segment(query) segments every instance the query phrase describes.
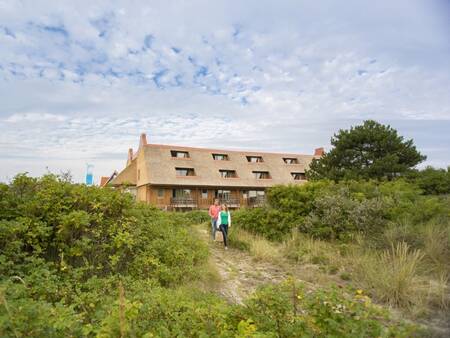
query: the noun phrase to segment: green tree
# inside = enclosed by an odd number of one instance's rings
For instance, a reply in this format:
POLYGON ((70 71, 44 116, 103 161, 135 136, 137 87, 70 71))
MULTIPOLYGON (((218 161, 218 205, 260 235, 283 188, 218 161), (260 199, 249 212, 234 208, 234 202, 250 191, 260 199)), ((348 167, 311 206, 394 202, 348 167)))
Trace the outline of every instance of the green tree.
POLYGON ((435 194, 435 195, 442 194, 450 194, 450 166, 446 169, 434 168, 429 166, 422 170, 412 171, 408 176, 408 180, 417 184, 422 190, 424 194, 428 195, 435 194))
POLYGON ((426 156, 419 153, 413 143, 413 140, 406 140, 401 136, 398 135, 397 131, 389 126, 384 125, 372 120, 366 120, 363 124, 352 127, 348 130, 341 130, 331 138, 331 144, 333 149, 318 159, 313 160, 307 173, 308 178, 313 180, 327 178, 336 181, 344 179, 391 179, 401 175, 409 171, 415 166, 426 159, 426 156))

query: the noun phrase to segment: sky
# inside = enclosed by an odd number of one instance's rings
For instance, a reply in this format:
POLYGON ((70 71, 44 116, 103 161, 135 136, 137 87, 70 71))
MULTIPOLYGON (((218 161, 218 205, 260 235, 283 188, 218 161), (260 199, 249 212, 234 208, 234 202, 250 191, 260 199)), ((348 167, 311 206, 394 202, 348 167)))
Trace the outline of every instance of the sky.
POLYGON ((423 166, 447 167, 450 163, 450 0, 307 1, 266 0, 164 1, 48 1, 0 0, 0 181, 9 181, 20 171, 35 176, 48 172, 71 172, 75 181, 83 181, 87 164, 93 164, 95 181, 125 167, 128 147, 137 148, 140 133, 145 132, 149 142, 232 149, 245 149, 312 154, 317 147, 330 148, 330 138, 338 131, 371 118, 390 125, 407 139, 412 138, 419 151, 428 156, 423 166))

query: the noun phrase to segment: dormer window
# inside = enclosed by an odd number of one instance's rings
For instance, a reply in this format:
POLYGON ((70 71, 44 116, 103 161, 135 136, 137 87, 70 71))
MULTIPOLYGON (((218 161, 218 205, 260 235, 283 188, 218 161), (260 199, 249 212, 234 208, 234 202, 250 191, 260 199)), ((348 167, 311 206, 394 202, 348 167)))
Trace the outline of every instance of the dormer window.
POLYGON ((195 170, 192 168, 178 168, 177 166, 176 171, 176 175, 179 176, 196 176, 195 174, 195 170))
POLYGON ((297 158, 283 158, 284 162, 287 164, 298 164, 299 162, 297 158))
POLYGON ((214 160, 219 160, 228 161, 229 159, 228 155, 226 154, 212 154, 214 160))
POLYGON ((252 171, 253 174, 256 179, 270 179, 271 177, 269 172, 267 171, 252 171))
POLYGON ((190 152, 184 151, 171 150, 171 154, 172 158, 190 158, 189 153, 190 152))
POLYGON ((305 173, 296 172, 292 172, 291 175, 292 176, 294 180, 306 180, 306 177, 305 173))
POLYGON ((264 162, 262 156, 246 156, 248 162, 253 163, 257 163, 264 162))
POLYGON ((235 170, 219 170, 219 172, 222 178, 237 178, 237 174, 235 170))

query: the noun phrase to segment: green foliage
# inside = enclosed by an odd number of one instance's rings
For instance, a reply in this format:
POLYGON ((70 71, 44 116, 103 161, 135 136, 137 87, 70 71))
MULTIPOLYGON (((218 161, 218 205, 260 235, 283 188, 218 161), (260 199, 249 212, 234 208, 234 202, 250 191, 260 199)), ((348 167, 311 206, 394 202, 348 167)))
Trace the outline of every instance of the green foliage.
POLYGON ((177 222, 181 225, 194 225, 203 223, 208 222, 210 222, 210 216, 209 216, 207 211, 203 210, 192 210, 194 211, 178 212, 172 212, 168 214, 170 214, 170 218, 175 222, 177 222))
POLYGON ((297 285, 289 281, 279 285, 271 285, 260 288, 247 302, 243 312, 243 317, 250 317, 257 332, 271 333, 277 337, 305 337, 318 336, 335 337, 362 336, 376 337, 380 336, 387 337, 391 336, 406 337, 416 330, 413 326, 381 324, 380 318, 384 319, 387 324, 389 320, 387 313, 372 305, 369 297, 360 295, 353 297, 346 297, 335 289, 310 292, 304 292, 302 285, 297 285))
POLYGON ((56 302, 52 303, 47 301, 31 297, 25 286, 21 284, 2 283, 0 287, 0 336, 5 337, 18 337, 22 336, 35 337, 51 337, 74 336, 81 336, 83 331, 82 324, 82 316, 78 314, 74 311, 73 306, 66 306, 61 302, 56 302))
POLYGON ((334 192, 330 192, 316 199, 313 204, 314 210, 306 218, 300 229, 314 237, 325 239, 347 239, 350 234, 360 232, 368 233, 371 232, 378 232, 383 229, 387 222, 386 212, 387 204, 380 198, 363 199, 359 200, 351 197, 351 194, 348 188, 344 187, 334 192))
POLYGON ((248 209, 241 209, 234 213, 233 218, 233 224, 255 234, 259 234, 270 240, 279 241, 291 232, 292 228, 301 224, 306 216, 311 212, 314 199, 323 191, 333 184, 324 180, 323 182, 313 182, 303 185, 276 186, 269 189, 267 193, 268 207, 248 209))
POLYGON ((429 195, 450 194, 450 166, 446 169, 436 169, 430 166, 429 166, 422 170, 417 170, 412 172, 407 176, 408 180, 416 184, 422 190, 424 194, 429 195))
MULTIPOLYGON (((19 174, 10 184, 0 186, 0 337, 34 337, 87 336, 110 337, 118 336, 151 337, 202 337, 213 336, 226 337, 393 336, 410 336, 414 328, 391 322, 385 313, 364 298, 356 298, 335 290, 304 292, 301 286, 291 282, 261 288, 243 305, 230 305, 217 296, 194 288, 188 283, 198 278, 207 260, 207 246, 197 239, 189 225, 210 220, 205 212, 168 213, 134 202, 130 196, 107 188, 102 189, 74 184, 50 174, 37 179, 19 174)), ((396 210, 407 216, 420 203, 439 217, 445 217, 447 199, 437 199, 432 201, 417 199, 415 190, 406 183, 394 183, 381 187, 371 182, 347 182, 345 186, 323 181, 298 187, 277 187, 268 193, 269 208, 240 210, 234 213, 233 226, 241 227, 274 240, 279 240, 306 221, 311 215, 326 207, 318 202, 334 193, 346 200, 341 203, 365 203, 373 199, 386 199, 388 203, 400 200, 406 203, 395 203, 396 210)), ((430 261, 442 253, 447 242, 435 242, 436 233, 423 232, 430 261)), ((267 253, 271 244, 259 237, 248 248, 257 257, 267 253)), ((312 252, 320 264, 324 260, 312 252)), ((391 206, 386 217, 392 217, 391 206)), ((357 231, 364 229, 358 222, 357 231)), ((352 226, 342 232, 355 230, 352 226)))
POLYGON ((226 320, 231 307, 218 297, 195 290, 182 289, 172 290, 161 288, 148 289, 143 286, 136 288, 132 293, 126 292, 123 300, 118 297, 117 301, 111 306, 112 310, 102 319, 98 333, 98 337, 130 336, 135 337, 178 337, 183 336, 188 337, 225 336, 232 336, 232 332, 236 330, 237 325, 226 320))
POLYGON ((21 277, 21 270, 29 258, 41 258, 54 265, 61 271, 75 269, 82 272, 85 278, 92 276, 105 276, 116 273, 127 273, 144 278, 156 278, 162 284, 178 283, 182 278, 191 278, 193 274, 191 267, 206 259, 206 249, 197 241, 188 235, 186 228, 159 210, 135 204, 128 195, 112 190, 73 184, 59 180, 56 176, 48 175, 38 179, 29 178, 20 174, 3 193, 3 207, 0 222, 1 232, 0 236, 1 252, 0 259, 10 265, 14 272, 21 277))
POLYGON ((240 227, 252 233, 261 235, 270 240, 275 240, 273 241, 281 240, 283 236, 289 233, 292 227, 290 220, 285 217, 281 211, 270 208, 254 208, 250 209, 240 209, 233 214, 233 226, 240 227))
POLYGON ((275 186, 269 189, 267 193, 267 199, 270 206, 286 214, 292 214, 292 218, 306 216, 312 209, 312 204, 315 198, 321 194, 326 189, 333 185, 328 181, 321 181, 319 182, 312 182, 302 185, 275 186))
POLYGON ((117 287, 119 278, 145 282, 146 287, 157 285, 171 287, 196 278, 207 258, 207 247, 193 235, 186 224, 196 221, 201 216, 182 222, 175 216, 141 204, 136 204, 129 195, 112 190, 73 184, 53 175, 47 175, 37 179, 19 174, 11 183, 0 187, 1 200, 0 219, 0 281, 1 285, 0 330, 4 330, 6 336, 22 332, 28 333, 32 336, 63 336, 62 332, 78 336, 86 334, 81 325, 94 328, 106 314, 113 301, 109 296, 117 287), (24 320, 28 316, 34 320, 24 320))
POLYGON ((398 135, 396 130, 388 126, 383 125, 372 120, 367 120, 361 125, 352 127, 348 130, 341 130, 331 138, 331 144, 334 148, 319 159, 313 160, 307 173, 307 177, 312 180, 323 179, 330 179, 335 181, 339 181, 343 179, 391 179, 406 173, 416 165, 425 160, 426 156, 421 155, 413 144, 412 140, 404 140, 403 137, 398 135))
POLYGON ((261 235, 270 240, 280 241, 286 238, 295 227, 315 238, 348 240, 358 233, 375 238, 381 236, 386 228, 392 223, 396 223, 406 220, 413 224, 425 223, 431 220, 448 219, 450 214, 450 199, 444 197, 430 196, 423 196, 420 188, 413 184, 402 179, 391 181, 344 181, 337 183, 327 181, 309 182, 300 186, 276 186, 268 190, 268 204, 265 208, 241 209, 234 214, 234 225, 255 234, 261 235))

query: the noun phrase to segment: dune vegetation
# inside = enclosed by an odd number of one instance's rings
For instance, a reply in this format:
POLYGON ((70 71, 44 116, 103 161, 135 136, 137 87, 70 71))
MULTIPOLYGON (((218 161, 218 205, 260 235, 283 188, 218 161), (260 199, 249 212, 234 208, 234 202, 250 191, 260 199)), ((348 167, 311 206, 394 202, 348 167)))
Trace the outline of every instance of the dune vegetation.
MULTIPOLYGON (((270 191, 269 206, 261 209, 241 210, 234 213, 231 243, 240 249, 230 249, 230 254, 241 252, 255 258, 255 266, 267 262, 294 267, 301 264, 321 266, 325 274, 348 275, 346 283, 319 284, 323 279, 315 279, 315 285, 294 275, 272 283, 262 283, 242 301, 234 302, 223 296, 220 277, 209 258, 212 245, 199 235, 198 224, 206 227, 208 218, 205 212, 175 213, 165 212, 134 202, 131 196, 108 188, 87 187, 53 175, 36 178, 18 174, 9 184, 0 184, 0 336, 5 337, 175 337, 308 337, 315 336, 402 337, 421 336, 427 328, 392 314, 385 304, 413 311, 421 310, 420 317, 448 308, 448 262, 440 256, 448 254, 448 243, 441 236, 447 233, 448 199, 439 197, 423 198, 418 190, 402 182, 379 186, 373 183, 336 186, 328 182, 307 184, 301 187, 277 187, 270 191), (345 218, 334 219, 325 214, 334 212, 333 208, 323 209, 333 192, 341 199, 335 203, 361 208, 357 220, 345 218), (311 203, 297 211, 295 207, 297 196, 315 195, 311 203), (373 198, 382 199, 389 207, 380 211, 378 205, 365 202, 373 198), (433 220, 424 219, 417 203, 426 207, 433 220), (367 214, 376 230, 368 229, 364 221, 367 214), (377 279, 381 262, 383 266, 392 265, 377 279), (392 229, 401 221, 402 230, 397 232, 392 229), (322 213, 325 225, 315 218, 322 213), (250 223, 246 217, 256 215, 250 223), (275 221, 281 223, 269 229, 275 221), (392 203, 399 198, 403 203, 392 203)), ((243 273, 238 271, 233 278, 240 279, 243 273)), ((223 253, 216 244, 215 253, 223 253)))

